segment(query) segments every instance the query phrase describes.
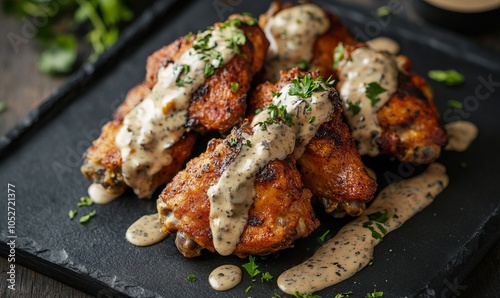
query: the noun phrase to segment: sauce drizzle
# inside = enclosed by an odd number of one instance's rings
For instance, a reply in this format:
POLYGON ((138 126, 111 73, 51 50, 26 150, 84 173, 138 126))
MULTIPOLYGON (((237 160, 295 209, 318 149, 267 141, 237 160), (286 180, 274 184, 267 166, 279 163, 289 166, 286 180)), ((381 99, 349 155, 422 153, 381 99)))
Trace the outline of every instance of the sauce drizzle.
POLYGON ((394 56, 386 52, 379 52, 368 47, 355 49, 351 54, 351 60, 343 62, 339 66, 340 88, 339 90, 344 103, 344 114, 351 129, 352 135, 358 143, 358 149, 361 155, 365 155, 376 156, 379 152, 377 140, 381 133, 381 129, 377 120, 376 111, 382 107, 390 98, 397 89, 398 83, 398 66, 394 56), (386 91, 377 95, 379 100, 375 103, 366 95, 367 84, 375 83, 386 90, 386 91), (351 105, 357 106, 359 110, 355 112, 351 105))
POLYGON ((99 204, 105 204, 109 203, 119 197, 122 193, 122 192, 115 193, 111 193, 106 190, 100 183, 92 183, 88 188, 88 192, 89 196, 94 203, 99 204))
POLYGON ((201 51, 193 47, 184 52, 176 62, 161 68, 158 73, 158 81, 148 96, 128 113, 124 119, 123 125, 116 137, 116 143, 121 152, 123 177, 127 185, 133 188, 135 193, 141 198, 149 197, 154 190, 151 186, 152 181, 151 177, 164 167, 170 164, 173 160, 169 150, 181 137, 186 130, 186 125, 188 114, 189 101, 193 93, 202 85, 205 80, 207 66, 217 68, 231 59, 235 54, 234 49, 230 43, 231 36, 244 34, 237 26, 225 26, 223 27, 215 27, 199 34, 192 45, 201 44, 206 51, 201 51))
POLYGON ((264 29, 265 34, 270 43, 265 66, 266 79, 272 81, 276 81, 279 75, 279 71, 289 69, 304 61, 309 63, 313 56, 313 48, 316 38, 326 32, 330 26, 329 19, 324 11, 319 7, 313 4, 308 3, 295 6, 282 10, 268 20, 264 29))
POLYGON ((362 215, 345 226, 331 239, 316 251, 313 256, 304 262, 286 271, 280 275, 277 282, 280 289, 289 294, 293 294, 297 291, 301 293, 312 293, 333 285, 347 279, 366 266, 370 261, 375 247, 381 240, 373 237, 371 231, 362 225, 370 220, 369 215, 379 212, 387 212, 387 220, 382 224, 388 233, 400 227, 403 223, 430 204, 434 199, 448 184, 448 177, 445 172, 445 167, 437 162, 429 165, 425 172, 415 177, 392 184, 383 189, 367 210, 362 215))

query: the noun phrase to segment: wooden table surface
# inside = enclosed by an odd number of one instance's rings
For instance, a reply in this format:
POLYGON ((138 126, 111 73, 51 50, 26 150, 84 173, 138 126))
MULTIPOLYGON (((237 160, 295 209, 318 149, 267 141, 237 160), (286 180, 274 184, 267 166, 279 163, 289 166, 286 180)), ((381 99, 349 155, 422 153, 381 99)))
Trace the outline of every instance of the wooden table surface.
MULTIPOLYGON (((20 21, 11 17, 7 17, 0 12, 0 100, 7 104, 7 108, 0 116, 0 135, 4 134, 12 128, 29 111, 42 103, 51 93, 64 83, 64 78, 54 78, 41 75, 36 69, 36 62, 39 51, 35 40, 30 38, 26 44, 20 44, 17 53, 6 37, 9 32, 18 32, 23 25, 20 21)), ((87 294, 37 272, 17 264, 16 269, 16 291, 7 290, 7 273, 9 264, 6 259, 0 257, 0 297, 92 297, 87 294)), ((450 285, 450 297, 500 297, 500 241, 490 251, 468 277, 456 286, 450 285)), ((500 54, 500 28, 496 32, 469 37, 476 42, 496 51, 500 54)), ((411 17, 423 21, 411 13, 411 8, 407 8, 411 17)), ((374 7, 385 1, 375 1, 374 7)), ((357 0, 361 3, 368 2, 364 0, 357 0)))

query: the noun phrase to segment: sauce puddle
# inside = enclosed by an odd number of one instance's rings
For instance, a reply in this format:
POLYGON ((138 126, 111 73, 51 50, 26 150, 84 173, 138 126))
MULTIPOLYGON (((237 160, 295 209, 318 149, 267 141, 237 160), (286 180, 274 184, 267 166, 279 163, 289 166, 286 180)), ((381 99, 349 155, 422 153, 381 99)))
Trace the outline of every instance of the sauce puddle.
POLYGON ((166 233, 162 233, 160 230, 160 223, 158 219, 158 215, 157 213, 148 215, 143 216, 132 224, 126 231, 126 237, 127 241, 134 245, 139 246, 147 246, 155 244, 161 241, 166 238, 170 234, 166 233))
POLYGON ((384 188, 371 205, 362 215, 345 226, 331 239, 318 249, 313 256, 304 262, 286 271, 280 275, 277 282, 280 289, 289 294, 293 294, 297 291, 301 293, 312 293, 333 285, 347 279, 366 266, 370 262, 375 246, 382 240, 374 237, 375 233, 386 234, 396 229, 418 212, 422 210, 431 203, 434 199, 448 184, 448 177, 445 172, 445 166, 434 162, 420 175, 410 179, 394 183, 384 188), (373 219, 374 215, 384 215, 384 222, 373 219))
POLYGON ((472 142, 478 135, 478 130, 477 126, 470 122, 466 121, 456 121, 444 125, 448 135, 448 145, 444 148, 447 150, 461 152, 465 151, 469 147, 472 142))
POLYGON ((106 191, 106 190, 101 184, 97 183, 92 183, 88 188, 88 192, 89 196, 94 203, 99 204, 105 204, 109 203, 119 197, 122 193, 123 192, 120 192, 113 194, 106 191))
POLYGON ((241 281, 242 277, 242 269, 234 265, 223 265, 218 267, 211 272, 209 276, 209 282, 212 288, 218 291, 225 291, 233 288, 238 285, 241 281))

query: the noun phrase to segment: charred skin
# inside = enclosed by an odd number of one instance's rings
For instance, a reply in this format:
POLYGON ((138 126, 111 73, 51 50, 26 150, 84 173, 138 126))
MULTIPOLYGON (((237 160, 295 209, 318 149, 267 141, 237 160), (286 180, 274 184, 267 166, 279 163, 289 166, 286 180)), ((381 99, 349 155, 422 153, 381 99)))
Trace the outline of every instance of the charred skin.
MULTIPOLYGON (((447 144, 447 134, 439 119, 439 113, 435 104, 432 93, 424 78, 413 72, 410 60, 406 56, 400 55, 396 57, 399 67, 397 91, 390 97, 388 102, 375 113, 382 132, 377 141, 379 148, 380 154, 390 154, 402 161, 421 164, 430 164, 439 157, 442 147, 447 144)), ((349 59, 351 53, 357 48, 367 46, 361 43, 355 46, 346 46, 344 52, 344 59, 349 59)))
MULTIPOLYGON (((216 70, 195 93, 190 101, 188 125, 194 132, 218 131, 222 132, 227 131, 242 120, 246 112, 246 94, 250 88, 253 75, 262 68, 267 50, 268 43, 262 30, 256 25, 251 26, 242 24, 240 28, 245 34, 247 41, 240 49, 241 53, 216 70), (239 83, 239 89, 235 91, 231 89, 231 82, 239 83)), ((102 184, 109 193, 121 193, 127 188, 121 173, 121 167, 122 161, 120 151, 115 144, 115 138, 123 124, 123 120, 129 111, 149 94, 156 83, 158 71, 169 64, 175 62, 186 51, 191 48, 194 37, 188 38, 182 37, 152 54, 147 61, 145 82, 135 87, 129 91, 124 102, 118 107, 113 120, 103 126, 100 136, 86 152, 84 164, 81 168, 82 173, 88 180, 102 184)), ((178 172, 189 157, 197 135, 192 132, 188 132, 167 152, 174 157, 174 161, 152 177, 151 190, 168 182, 178 172)), ((230 18, 248 18, 245 16, 235 15, 230 18)))
MULTIPOLYGON (((250 209, 248 222, 233 253, 242 258, 251 255, 266 255, 290 247, 293 241, 301 237, 307 237, 320 223, 315 217, 311 204, 311 192, 303 186, 300 175, 296 168, 294 158, 290 155, 285 160, 273 160, 258 173, 254 186, 256 196, 250 209)), ((240 149, 229 145, 224 139, 213 139, 209 142, 206 152, 188 162, 186 168, 177 174, 160 195, 157 204, 162 230, 169 233, 177 232, 176 244, 182 254, 187 257, 194 257, 199 255, 203 248, 215 253, 209 220, 210 203, 207 193, 208 189, 217 182, 227 165, 236 158, 240 149)), ((241 138, 241 134, 235 128, 228 138, 241 138)))
MULTIPOLYGON (((304 154, 296 161, 304 184, 321 202, 328 213, 334 212, 338 216, 347 215, 358 216, 365 210, 365 203, 372 200, 377 187, 376 181, 369 176, 359 154, 354 140, 351 135, 348 127, 343 120, 339 96, 335 93, 332 99, 335 104, 334 115, 330 121, 322 124, 316 134, 306 147, 304 154)), ((295 68, 288 71, 282 71, 280 78, 276 83, 267 82, 259 85, 250 97, 251 114, 258 108, 264 108, 272 102, 272 93, 280 91, 284 86, 288 84, 297 76, 307 74, 295 68)), ((313 77, 318 77, 318 73, 309 75, 313 77)))
MULTIPOLYGON (((330 27, 328 31, 318 37, 315 42, 313 48, 313 57, 309 63, 309 71, 318 71, 323 78, 329 78, 336 79, 336 72, 332 69, 333 61, 333 52, 338 43, 341 42, 346 45, 354 45, 357 43, 344 24, 342 24, 338 17, 326 10, 324 10, 330 21, 330 27)), ((264 28, 271 17, 283 10, 295 6, 291 3, 272 2, 267 12, 259 16, 259 27, 264 28)))

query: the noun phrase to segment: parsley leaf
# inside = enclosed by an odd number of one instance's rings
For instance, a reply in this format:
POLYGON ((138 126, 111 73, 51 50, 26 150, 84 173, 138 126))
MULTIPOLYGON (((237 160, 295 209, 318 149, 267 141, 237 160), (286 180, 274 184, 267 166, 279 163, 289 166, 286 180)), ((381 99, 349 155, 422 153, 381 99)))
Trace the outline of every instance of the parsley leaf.
POLYGON ((72 70, 77 59, 77 41, 76 37, 72 35, 63 34, 56 37, 55 39, 47 49, 42 52, 37 63, 37 67, 42 73, 49 74, 58 74, 67 73, 72 70))
POLYGON ((238 91, 240 87, 239 83, 235 82, 231 82, 230 85, 231 89, 233 92, 237 92, 238 91))
POLYGON ((428 77, 438 82, 451 86, 459 85, 463 83, 465 79, 463 75, 455 70, 454 69, 451 69, 447 70, 432 70, 428 72, 428 77))
POLYGON ((227 141, 229 146, 234 147, 239 143, 238 139, 236 138, 229 138, 227 141))
POLYGON ((375 291, 375 290, 371 293, 367 293, 365 297, 366 298, 374 298, 383 297, 383 292, 379 291, 375 291))
POLYGON ((309 65, 308 61, 304 60, 302 60, 298 62, 297 61, 296 65, 299 69, 303 71, 307 71, 309 69, 309 65))
POLYGON ((281 92, 277 92, 271 91, 272 97, 280 97, 282 93, 281 92))
POLYGON ((272 279, 274 277, 268 272, 264 272, 266 273, 262 273, 261 280, 262 281, 268 281, 272 279))
POLYGON ((377 83, 376 82, 372 82, 368 84, 367 83, 365 93, 367 97, 371 100, 371 105, 372 107, 376 105, 376 103, 380 101, 380 98, 378 98, 378 95, 387 91, 387 90, 382 87, 377 83))
POLYGON ((352 101, 347 101, 348 106, 348 110, 352 112, 353 115, 357 115, 361 110, 360 103, 359 101, 355 103, 350 102, 352 101))
POLYGON ((249 258, 249 262, 242 265, 243 268, 247 271, 249 275, 253 278, 258 275, 262 271, 258 270, 258 265, 256 265, 254 257, 250 255, 249 258))
POLYGON ((349 292, 340 293, 335 295, 334 298, 344 298, 348 296, 353 294, 353 292, 351 291, 347 291, 349 292))
POLYGON ((330 232, 330 230, 328 230, 322 234, 323 235, 318 238, 321 240, 321 242, 325 242, 327 236, 330 232))
POLYGON ((338 64, 344 57, 344 47, 342 42, 339 42, 335 49, 333 54, 334 56, 333 69, 336 70, 338 66, 338 64))
POLYGON ((448 106, 451 107, 458 108, 456 109, 461 109, 463 108, 463 104, 460 101, 456 100, 449 100, 448 102, 448 106))
POLYGON ((187 276, 187 280, 191 282, 193 282, 197 281, 197 277, 193 274, 191 274, 187 276))
POLYGON ((363 223, 361 227, 368 228, 371 232, 373 237, 382 241, 385 234, 387 234, 387 230, 386 229, 382 224, 386 222, 387 221, 387 217, 388 211, 383 211, 385 212, 376 212, 368 215, 369 221, 363 223), (378 228, 378 231, 374 228, 378 228))
POLYGON ((325 90, 321 83, 324 83, 323 78, 319 77, 315 79, 308 75, 302 77, 294 78, 290 84, 290 86, 288 94, 292 96, 298 96, 302 98, 307 98, 311 97, 313 92, 319 91, 323 91, 325 90))
POLYGON ((249 286, 245 289, 245 293, 248 293, 252 287, 253 286, 249 286))
POLYGON ((71 221, 75 216, 76 216, 77 212, 76 210, 70 210, 68 215, 71 221))
POLYGON ((300 294, 297 290, 295 293, 295 297, 298 298, 323 298, 319 295, 317 295, 308 293, 300 294))
POLYGON ((376 13, 377 16, 382 18, 383 17, 387 16, 392 13, 391 12, 390 8, 386 5, 384 6, 380 6, 382 7, 377 8, 376 13))
POLYGON ((387 217, 388 213, 386 209, 384 212, 376 212, 368 215, 368 217, 369 219, 380 223, 384 223, 387 221, 387 217))
POLYGON ((89 206, 93 205, 93 202, 90 197, 86 196, 80 198, 80 201, 77 206, 80 207, 85 206, 89 206))
POLYGON ((90 220, 90 219, 96 215, 96 211, 95 210, 93 211, 88 214, 81 217, 80 216, 79 222, 82 224, 87 224, 90 220))

